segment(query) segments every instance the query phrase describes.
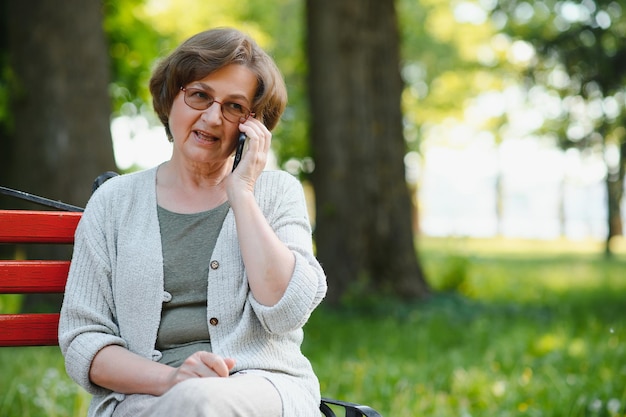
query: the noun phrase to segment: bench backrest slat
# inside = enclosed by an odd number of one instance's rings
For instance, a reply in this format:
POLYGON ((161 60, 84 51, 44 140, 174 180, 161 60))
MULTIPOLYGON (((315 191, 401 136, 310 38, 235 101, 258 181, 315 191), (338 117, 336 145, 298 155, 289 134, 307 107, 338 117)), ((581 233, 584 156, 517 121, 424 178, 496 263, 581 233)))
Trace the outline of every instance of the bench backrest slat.
MULTIPOLYGON (((0 210, 0 243, 13 244, 32 243, 55 244, 73 244, 75 230, 83 213, 77 212, 12 210, 0 210)), ((70 260, 0 260, 0 294, 60 293, 64 291, 70 264, 70 260)), ((58 344, 57 332, 58 334, 59 313, 24 313, 20 314, 0 314, 0 346, 49 346, 58 344)))
POLYGON ((70 265, 70 261, 22 261, 0 260, 0 294, 52 293, 63 293, 70 265))
POLYGON ((69 244, 73 243, 75 229, 83 213, 77 212, 41 211, 17 210, 0 210, 0 243, 64 243, 69 244))
POLYGON ((58 335, 59 313, 29 313, 27 314, 0 314, 0 346, 51 346, 58 345, 58 335))

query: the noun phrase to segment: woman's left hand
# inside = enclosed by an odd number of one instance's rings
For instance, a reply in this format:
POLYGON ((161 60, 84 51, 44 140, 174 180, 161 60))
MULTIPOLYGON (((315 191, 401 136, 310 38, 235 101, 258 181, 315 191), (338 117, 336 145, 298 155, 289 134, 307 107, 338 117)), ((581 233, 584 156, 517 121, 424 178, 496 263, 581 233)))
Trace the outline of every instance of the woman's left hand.
POLYGON ((252 192, 257 179, 266 166, 270 149, 272 134, 261 121, 250 117, 246 122, 239 125, 240 131, 244 133, 247 137, 243 155, 240 162, 235 170, 228 177, 226 181, 226 188, 230 200, 236 197, 237 193, 244 191, 247 192, 252 192))

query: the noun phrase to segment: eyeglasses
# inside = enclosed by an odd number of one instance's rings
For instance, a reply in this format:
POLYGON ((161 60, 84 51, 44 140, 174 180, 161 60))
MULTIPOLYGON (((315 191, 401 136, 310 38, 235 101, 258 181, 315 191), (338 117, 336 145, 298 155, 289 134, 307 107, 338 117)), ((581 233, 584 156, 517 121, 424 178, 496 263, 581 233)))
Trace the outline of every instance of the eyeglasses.
POLYGON ((215 102, 220 104, 221 111, 224 118, 233 123, 244 123, 250 116, 254 117, 254 114, 247 107, 235 102, 220 102, 206 92, 205 90, 191 87, 187 88, 181 86, 180 88, 184 93, 184 102, 190 107, 196 110, 206 110, 215 102))

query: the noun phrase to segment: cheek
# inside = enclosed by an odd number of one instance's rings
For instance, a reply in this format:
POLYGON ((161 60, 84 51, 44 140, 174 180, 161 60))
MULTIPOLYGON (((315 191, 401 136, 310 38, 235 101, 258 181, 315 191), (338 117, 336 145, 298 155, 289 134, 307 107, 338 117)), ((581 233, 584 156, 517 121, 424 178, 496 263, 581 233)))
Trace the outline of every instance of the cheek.
POLYGON ((232 123, 227 126, 225 126, 224 131, 224 136, 225 140, 228 144, 228 148, 234 152, 236 148, 238 139, 240 132, 237 124, 232 123))
POLYGON ((169 114, 168 121, 171 133, 176 138, 177 132, 181 132, 185 130, 187 125, 189 125, 192 121, 192 115, 188 112, 186 112, 175 102, 169 114))

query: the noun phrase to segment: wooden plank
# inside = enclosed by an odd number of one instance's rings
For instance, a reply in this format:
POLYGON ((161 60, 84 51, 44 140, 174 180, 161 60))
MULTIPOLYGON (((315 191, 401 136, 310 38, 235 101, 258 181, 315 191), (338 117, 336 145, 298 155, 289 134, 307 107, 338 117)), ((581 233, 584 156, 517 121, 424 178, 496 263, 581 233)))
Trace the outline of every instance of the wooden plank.
POLYGON ((46 211, 18 210, 0 210, 0 243, 62 243, 69 244, 73 243, 75 229, 82 215, 80 212, 46 211))
POLYGON ((58 331, 59 313, 35 314, 27 314, 0 315, 0 346, 51 346, 58 345, 58 331))
POLYGON ((0 260, 0 294, 47 293, 60 293, 64 292, 65 285, 69 271, 70 261, 18 261, 8 260, 4 261, 0 260))

